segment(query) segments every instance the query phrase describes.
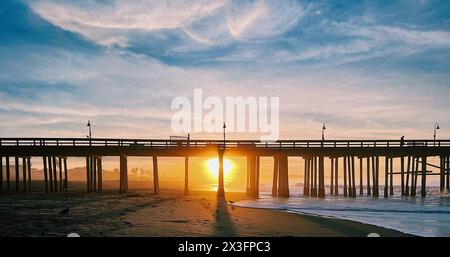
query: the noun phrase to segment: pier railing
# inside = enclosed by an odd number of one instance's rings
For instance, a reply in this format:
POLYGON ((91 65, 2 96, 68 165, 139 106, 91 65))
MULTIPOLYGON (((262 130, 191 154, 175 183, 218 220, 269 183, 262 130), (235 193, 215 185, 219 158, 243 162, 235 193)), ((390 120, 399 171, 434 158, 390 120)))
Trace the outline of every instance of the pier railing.
POLYGON ((71 147, 80 146, 111 147, 117 146, 122 147, 150 147, 161 148, 184 147, 202 147, 219 146, 229 148, 268 148, 272 149, 301 148, 314 148, 318 147, 335 148, 396 147, 450 147, 450 140, 433 140, 425 139, 403 140, 283 140, 273 141, 245 140, 185 140, 151 139, 137 139, 87 138, 0 138, 0 146, 73 146, 71 147))

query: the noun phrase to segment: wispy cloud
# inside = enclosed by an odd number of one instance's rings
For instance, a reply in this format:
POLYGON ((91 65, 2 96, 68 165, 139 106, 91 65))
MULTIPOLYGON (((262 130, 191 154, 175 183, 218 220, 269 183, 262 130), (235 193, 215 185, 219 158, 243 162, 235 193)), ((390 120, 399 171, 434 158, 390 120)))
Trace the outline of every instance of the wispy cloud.
POLYGON ((143 33, 164 30, 180 30, 199 43, 211 44, 211 42, 217 42, 221 44, 232 39, 254 39, 270 37, 282 34, 296 24, 304 11, 301 5, 295 1, 289 0, 274 1, 262 0, 252 1, 208 0, 182 1, 178 0, 160 1, 133 1, 133 5, 127 1, 101 2, 83 1, 79 2, 38 0, 31 2, 31 6, 34 11, 47 20, 60 27, 80 34, 100 44, 109 46, 114 45, 126 47, 130 38, 129 33, 143 33), (208 24, 199 25, 199 21, 209 20, 208 24))

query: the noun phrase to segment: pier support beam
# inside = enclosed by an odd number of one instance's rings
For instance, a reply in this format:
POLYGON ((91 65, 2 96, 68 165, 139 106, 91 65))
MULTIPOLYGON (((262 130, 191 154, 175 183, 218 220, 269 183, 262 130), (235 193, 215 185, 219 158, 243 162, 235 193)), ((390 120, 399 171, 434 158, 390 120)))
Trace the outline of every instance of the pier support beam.
POLYGON ((92 167, 91 177, 93 192, 97 192, 97 160, 98 160, 96 156, 92 156, 91 158, 92 162, 91 169, 92 167))
POLYGON ((351 156, 351 178, 352 184, 351 189, 352 187, 352 197, 356 197, 356 184, 355 167, 355 157, 353 156, 351 156))
POLYGON ((10 193, 10 161, 9 156, 7 156, 5 162, 6 160, 6 177, 7 181, 6 188, 6 192, 10 193))
POLYGON ((324 198, 325 196, 325 181, 324 164, 324 156, 322 155, 318 157, 319 161, 319 184, 318 197, 320 198, 324 198))
POLYGON ((411 156, 408 156, 407 159, 406 176, 405 183, 405 187, 404 194, 405 196, 409 196, 410 195, 409 180, 411 172, 411 156))
POLYGON ((58 192, 58 183, 57 172, 57 168, 56 157, 54 156, 52 157, 53 171, 54 187, 54 192, 58 192))
POLYGON ((441 193, 444 192, 445 187, 446 171, 446 157, 442 156, 440 156, 440 166, 439 164, 440 170, 440 191, 441 193))
MULTIPOLYGON (((309 196, 309 158, 305 157, 304 157, 304 176, 303 191, 303 195, 305 196, 309 196)), ((275 168, 274 169, 275 171, 275 168)))
POLYGON ((363 190, 364 192, 363 187, 363 159, 361 156, 359 159, 359 177, 360 175, 359 180, 359 195, 363 195, 363 190))
POLYGON ((218 187, 217 194, 219 197, 223 197, 225 196, 224 183, 224 149, 219 149, 219 163, 218 182, 218 187))
POLYGON ((417 191, 416 189, 417 183, 417 179, 418 163, 418 159, 417 157, 413 157, 412 160, 411 178, 411 191, 410 195, 412 196, 416 196, 417 191))
POLYGON ((330 168, 331 166, 330 171, 330 195, 333 195, 334 191, 334 159, 332 158, 330 158, 330 168))
POLYGON ((372 161, 373 177, 373 196, 375 197, 379 197, 379 156, 374 156, 376 157, 372 157, 372 161))
POLYGON ((157 156, 153 156, 153 183, 154 181, 153 190, 155 195, 158 195, 159 193, 159 176, 158 165, 158 161, 157 156))
POLYGON ((121 155, 120 158, 120 188, 119 192, 122 193, 126 193, 128 190, 128 171, 127 160, 127 156, 123 155, 121 155))
POLYGON ((43 168, 44 178, 44 182, 45 192, 48 193, 49 193, 48 180, 48 174, 47 161, 47 157, 45 156, 43 156, 43 168))
POLYGON ((4 157, 0 156, 0 194, 3 194, 3 158, 4 157))
POLYGON ((405 194, 405 175, 404 177, 405 169, 405 165, 404 158, 403 155, 400 159, 401 181, 401 196, 404 196, 405 194))
POLYGON ((312 183, 311 181, 312 185, 311 196, 312 196, 316 197, 318 193, 317 186, 317 157, 313 157, 312 160, 312 183))
POLYGON ((393 158, 390 158, 390 174, 389 191, 389 195, 393 196, 392 195, 394 194, 393 177, 393 171, 394 173, 393 166, 393 158))
POLYGON ((189 194, 189 157, 186 156, 184 159, 185 159, 184 167, 185 169, 185 179, 184 183, 185 181, 184 188, 184 194, 189 194))
POLYGON ((335 159, 335 167, 334 165, 335 171, 335 183, 334 187, 335 185, 334 191, 335 189, 335 195, 337 196, 339 193, 338 181, 339 179, 339 169, 338 167, 339 163, 339 159, 337 156, 335 159))
POLYGON ((279 171, 278 178, 279 176, 278 191, 278 196, 281 197, 289 197, 289 189, 288 170, 288 159, 287 155, 282 155, 280 156, 279 157, 279 171))
MULTIPOLYGON (((272 191, 272 196, 274 197, 278 196, 278 182, 279 164, 279 158, 276 156, 274 156, 273 176, 272 191)), ((248 170, 248 181, 249 179, 249 169, 248 170)), ((247 164, 249 168, 249 164, 249 163, 247 160, 247 164)))
POLYGON ((385 159, 385 173, 384 180, 385 178, 384 193, 384 197, 387 198, 388 196, 388 186, 389 170, 389 157, 386 156, 385 159))
POLYGON ((424 156, 422 158, 422 170, 421 187, 421 197, 425 197, 426 195, 426 182, 427 162, 427 158, 428 157, 424 156))
POLYGON ((446 161, 446 187, 448 193, 450 189, 450 156, 447 156, 446 161))
POLYGON ((27 192, 27 158, 23 157, 22 160, 22 192, 27 192))
POLYGON ((58 157, 59 175, 59 187, 61 193, 62 191, 63 193, 64 189, 63 182, 64 184, 63 177, 63 165, 62 158, 60 157, 58 157))
POLYGON ((19 157, 15 157, 15 192, 18 193, 19 193, 19 182, 20 184, 19 177, 19 157))
POLYGON ((367 179, 366 177, 367 183, 367 195, 370 196, 371 196, 371 189, 370 176, 371 178, 370 173, 371 169, 369 168, 371 167, 370 162, 370 157, 369 157, 367 158, 366 159, 367 163, 366 170, 367 168, 366 172, 367 176, 366 175, 367 179))
POLYGON ((68 191, 68 177, 67 162, 67 157, 64 157, 63 161, 64 159, 64 191, 68 191))
POLYGON ((343 160, 343 164, 344 170, 343 168, 344 176, 343 175, 344 182, 344 186, 343 191, 345 192, 343 192, 345 197, 349 196, 348 195, 347 184, 347 158, 349 157, 344 156, 343 160))
MULTIPOLYGON (((91 164, 91 160, 89 156, 86 156, 86 181, 87 189, 87 193, 90 193, 91 191, 91 182, 90 170, 91 170, 90 166, 91 164)), ((120 188, 122 185, 120 180, 120 182, 120 188)), ((120 176, 121 178, 121 174, 120 172, 120 176)), ((51 175, 51 172, 50 173, 51 175)))
POLYGON ((98 187, 98 191, 101 192, 102 192, 103 188, 103 173, 102 162, 102 158, 101 156, 97 156, 97 173, 98 181, 97 179, 98 187))
POLYGON ((248 189, 247 194, 250 196, 255 197, 259 197, 259 156, 252 155, 248 155, 247 158, 247 162, 248 166, 247 169, 248 175, 247 173, 248 181, 248 189))
POLYGON ((27 187, 28 187, 27 191, 30 192, 31 192, 32 184, 31 167, 31 157, 28 157, 27 160, 27 168, 28 178, 27 183, 28 181, 27 187))

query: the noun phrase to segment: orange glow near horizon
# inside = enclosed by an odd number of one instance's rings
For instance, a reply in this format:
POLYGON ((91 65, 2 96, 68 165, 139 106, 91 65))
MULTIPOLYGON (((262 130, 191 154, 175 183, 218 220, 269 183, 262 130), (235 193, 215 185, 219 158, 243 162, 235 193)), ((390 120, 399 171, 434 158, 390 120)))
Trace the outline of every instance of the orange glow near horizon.
MULTIPOLYGON (((206 162, 207 168, 210 173, 210 175, 217 179, 218 178, 219 170, 219 162, 218 158, 211 158, 213 159, 208 159, 206 162)), ((233 164, 230 160, 226 159, 223 160, 224 177, 226 177, 230 172, 233 168, 233 164)))

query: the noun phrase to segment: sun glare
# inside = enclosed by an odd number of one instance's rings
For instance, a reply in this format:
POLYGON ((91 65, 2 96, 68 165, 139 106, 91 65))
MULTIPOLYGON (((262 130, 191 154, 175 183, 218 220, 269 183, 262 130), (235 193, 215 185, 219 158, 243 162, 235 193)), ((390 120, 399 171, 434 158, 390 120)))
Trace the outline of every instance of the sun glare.
MULTIPOLYGON (((216 178, 218 178, 219 168, 219 162, 218 158, 212 158, 214 159, 209 159, 207 162, 208 169, 211 175, 212 175, 216 178)), ((225 176, 232 170, 233 166, 230 160, 224 159, 223 162, 224 168, 224 176, 225 176)))

